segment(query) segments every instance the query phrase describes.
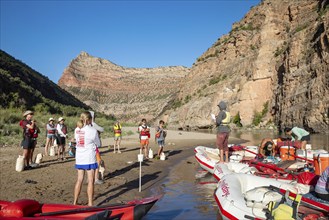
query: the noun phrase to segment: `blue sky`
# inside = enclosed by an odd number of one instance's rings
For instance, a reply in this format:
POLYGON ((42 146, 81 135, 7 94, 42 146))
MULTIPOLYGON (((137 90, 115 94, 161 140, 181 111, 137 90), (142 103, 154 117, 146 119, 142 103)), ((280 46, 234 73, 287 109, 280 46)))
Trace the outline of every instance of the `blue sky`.
POLYGON ((181 65, 189 67, 219 38, 230 31, 233 23, 241 20, 251 7, 257 5, 261 0, 218 0, 206 1, 199 0, 127 1, 91 1, 37 0, 33 1, 27 0, 1 0, 1 25, 0 48, 28 65, 53 81, 57 83, 63 71, 69 64, 81 51, 85 51, 94 56, 106 59, 120 66, 137 68, 144 67, 176 66, 181 65))

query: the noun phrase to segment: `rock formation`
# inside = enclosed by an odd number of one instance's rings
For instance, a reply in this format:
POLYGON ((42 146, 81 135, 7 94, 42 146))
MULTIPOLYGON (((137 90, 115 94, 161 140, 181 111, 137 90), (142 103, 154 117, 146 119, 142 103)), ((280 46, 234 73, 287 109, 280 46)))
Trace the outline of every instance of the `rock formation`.
POLYGON ((85 52, 81 52, 77 58, 73 60, 68 67, 64 70, 63 74, 58 83, 61 87, 70 92, 85 103, 98 111, 115 115, 118 119, 126 121, 137 122, 144 118, 150 120, 158 117, 164 111, 168 105, 175 97, 181 85, 182 79, 189 73, 189 69, 185 67, 170 67, 148 68, 126 68, 117 65, 107 60, 91 56, 85 52))
POLYGON ((65 70, 58 84, 63 88, 71 92, 82 101, 98 110, 126 119, 138 119, 142 116, 151 119, 166 118, 169 127, 185 129, 190 128, 207 128, 212 126, 209 114, 218 112, 217 104, 221 100, 227 101, 231 115, 240 120, 243 126, 265 126, 269 124, 274 124, 281 128, 285 126, 301 126, 315 132, 327 132, 329 123, 329 43, 328 39, 329 7, 328 0, 264 0, 259 5, 252 8, 241 21, 234 24, 230 33, 222 36, 201 56, 196 61, 190 69, 183 67, 165 67, 149 69, 124 68, 102 59, 92 57, 85 53, 80 54, 65 70))
POLYGON ((232 117, 240 115, 242 125, 246 126, 254 124, 253 119, 263 112, 260 125, 265 125, 273 122, 280 128, 287 126, 301 126, 316 132, 327 132, 329 123, 329 49, 328 36, 329 10, 328 1, 304 0, 266 0, 250 10, 241 21, 234 24, 230 33, 223 36, 194 63, 184 85, 178 96, 178 100, 189 100, 173 111, 167 111, 169 124, 174 125, 179 128, 207 127, 211 126, 210 114, 219 112, 217 105, 220 100, 227 100, 232 117))

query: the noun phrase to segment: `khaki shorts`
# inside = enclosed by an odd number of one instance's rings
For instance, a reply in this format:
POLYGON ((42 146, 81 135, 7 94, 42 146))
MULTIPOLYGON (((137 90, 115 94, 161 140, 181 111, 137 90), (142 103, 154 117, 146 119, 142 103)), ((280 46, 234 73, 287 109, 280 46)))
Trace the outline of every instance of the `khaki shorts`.
POLYGON ((120 136, 114 136, 114 140, 117 141, 117 140, 121 140, 123 138, 120 136))

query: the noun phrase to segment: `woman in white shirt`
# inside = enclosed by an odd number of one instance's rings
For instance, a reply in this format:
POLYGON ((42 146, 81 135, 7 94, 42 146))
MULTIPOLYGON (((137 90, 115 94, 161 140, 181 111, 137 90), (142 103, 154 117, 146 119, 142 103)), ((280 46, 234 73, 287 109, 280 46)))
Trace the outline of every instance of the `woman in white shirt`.
POLYGON ((77 126, 74 133, 76 141, 76 162, 75 167, 78 172, 78 176, 74 192, 74 204, 77 204, 78 197, 81 191, 82 184, 84 177, 85 172, 87 172, 88 184, 87 190, 88 200, 88 206, 93 206, 94 183, 95 171, 98 167, 98 164, 96 160, 96 149, 100 144, 100 140, 96 129, 92 125, 92 117, 90 112, 86 111, 81 114, 80 119, 80 123, 84 126, 77 126))

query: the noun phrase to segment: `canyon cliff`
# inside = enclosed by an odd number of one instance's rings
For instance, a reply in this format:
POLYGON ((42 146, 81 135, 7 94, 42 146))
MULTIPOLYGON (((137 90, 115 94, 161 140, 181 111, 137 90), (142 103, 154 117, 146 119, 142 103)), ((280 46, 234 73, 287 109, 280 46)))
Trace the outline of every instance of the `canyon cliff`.
POLYGON ((286 126, 300 126, 315 132, 327 132, 329 123, 329 51, 328 34, 329 10, 328 1, 302 0, 279 0, 267 0, 252 8, 241 21, 234 24, 230 33, 221 37, 194 63, 183 87, 178 95, 178 100, 190 100, 177 109, 166 112, 169 116, 169 124, 175 124, 181 128, 206 127, 211 126, 210 114, 218 112, 217 104, 222 100, 227 101, 231 115, 245 126, 257 124, 257 117, 261 120, 258 126, 264 126, 274 123, 280 129, 286 126))
POLYGON ((211 113, 217 114, 218 110, 217 104, 222 100, 227 101, 232 117, 244 126, 255 126, 260 127, 274 125, 280 128, 287 126, 300 126, 314 132, 327 132, 329 123, 329 43, 328 39, 329 5, 327 0, 265 0, 250 10, 241 21, 233 24, 232 29, 228 34, 222 36, 194 62, 191 68, 179 67, 167 67, 143 69, 129 68, 118 66, 108 61, 81 53, 65 70, 59 82, 60 86, 73 94, 81 100, 99 111, 114 115, 125 120, 138 121, 142 116, 150 120, 157 119, 165 119, 170 127, 183 129, 198 128, 208 128, 214 126, 209 117, 211 113), (166 91, 159 95, 158 90, 166 91))

